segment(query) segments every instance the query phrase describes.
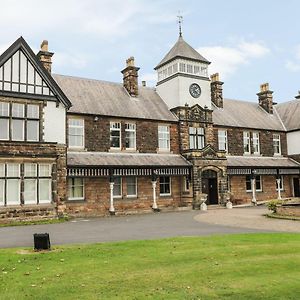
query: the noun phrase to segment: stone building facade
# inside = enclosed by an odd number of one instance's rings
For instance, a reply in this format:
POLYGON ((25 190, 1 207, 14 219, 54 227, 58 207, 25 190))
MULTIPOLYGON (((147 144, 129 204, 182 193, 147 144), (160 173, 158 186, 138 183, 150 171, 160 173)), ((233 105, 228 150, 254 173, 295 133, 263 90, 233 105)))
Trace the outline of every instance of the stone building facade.
POLYGON ((177 42, 155 68, 158 78, 156 89, 138 85, 138 71, 133 56, 128 59, 123 70, 123 83, 117 83, 52 74, 51 70, 53 53, 48 51, 48 42, 44 40, 36 56, 22 37, 0 56, 0 219, 54 217, 58 215, 91 216, 149 211, 184 206, 199 208, 201 203, 225 206, 230 200, 235 204, 248 203, 277 198, 300 196, 300 138, 300 120, 296 112, 300 112, 300 96, 287 103, 275 104, 268 84, 261 85, 256 101, 248 102, 223 98, 223 83, 218 74, 208 75, 209 61, 188 45, 181 34, 177 42))

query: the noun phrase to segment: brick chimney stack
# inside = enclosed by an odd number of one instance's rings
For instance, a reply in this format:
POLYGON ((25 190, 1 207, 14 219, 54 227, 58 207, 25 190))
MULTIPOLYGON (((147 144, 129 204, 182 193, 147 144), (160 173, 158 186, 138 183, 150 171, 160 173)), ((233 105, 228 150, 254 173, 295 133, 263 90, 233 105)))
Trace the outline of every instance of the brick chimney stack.
POLYGON ((258 93, 257 94, 259 102, 259 105, 266 111, 271 114, 273 114, 273 105, 277 103, 274 103, 273 100, 273 90, 272 92, 269 88, 269 83, 265 83, 260 85, 260 92, 258 93))
POLYGON ((126 68, 120 72, 123 74, 123 84, 126 89, 130 95, 130 96, 135 97, 139 96, 138 95, 138 70, 141 68, 135 67, 134 58, 135 57, 129 57, 126 61, 126 68))
POLYGON ((214 73, 216 74, 211 75, 211 99, 212 101, 217 107, 222 108, 223 108, 223 90, 222 86, 224 83, 219 80, 219 73, 214 73))
POLYGON ((46 70, 51 74, 52 57, 54 53, 48 51, 48 42, 47 40, 43 40, 43 41, 41 44, 41 49, 38 53, 37 56, 46 70))

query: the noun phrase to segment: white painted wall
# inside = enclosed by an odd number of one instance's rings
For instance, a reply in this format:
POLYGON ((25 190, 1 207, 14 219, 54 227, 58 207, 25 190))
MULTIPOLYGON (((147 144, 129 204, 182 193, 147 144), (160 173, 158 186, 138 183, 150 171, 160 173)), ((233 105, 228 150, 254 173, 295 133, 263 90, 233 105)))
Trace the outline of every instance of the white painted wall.
POLYGON ((288 155, 299 154, 300 154, 300 130, 298 131, 296 131, 287 133, 287 143, 288 155))
POLYGON ((202 107, 207 106, 210 110, 211 106, 211 98, 210 81, 198 78, 194 78, 179 75, 157 86, 157 91, 160 96, 166 103, 170 109, 179 106, 184 106, 187 102, 191 106, 198 104, 202 107), (199 98, 195 98, 190 95, 189 88, 192 83, 196 83, 200 86, 201 90, 201 94, 199 98))
POLYGON ((44 138, 45 142, 56 142, 60 144, 65 144, 66 142, 66 108, 60 103, 58 107, 56 107, 56 102, 51 101, 47 101, 47 105, 44 109, 44 138))

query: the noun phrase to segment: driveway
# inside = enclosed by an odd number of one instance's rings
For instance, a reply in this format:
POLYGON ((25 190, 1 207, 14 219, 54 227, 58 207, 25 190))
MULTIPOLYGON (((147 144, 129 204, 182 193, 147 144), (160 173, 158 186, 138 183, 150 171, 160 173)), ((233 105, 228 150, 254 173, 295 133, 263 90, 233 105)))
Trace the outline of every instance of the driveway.
POLYGON ((5 227, 0 228, 0 248, 15 247, 33 246, 33 234, 49 232, 52 245, 82 243, 88 243, 129 240, 154 239, 159 238, 181 236, 196 236, 218 234, 228 234, 268 231, 263 229, 258 230, 254 229, 235 226, 214 224, 214 222, 209 222, 210 215, 215 216, 215 213, 229 211, 225 209, 219 209, 215 210, 210 210, 206 212, 195 211, 170 212, 114 217, 83 219, 79 219, 63 223, 27 226, 5 227))
POLYGON ((264 206, 260 206, 256 207, 239 208, 227 209, 219 209, 209 210, 208 213, 200 214, 194 218, 202 224, 204 222, 213 225, 230 226, 235 227, 240 229, 245 228, 249 228, 258 230, 262 231, 266 230, 270 231, 289 232, 295 232, 300 233, 300 222, 296 221, 268 218, 263 216, 263 215, 271 212, 264 206))

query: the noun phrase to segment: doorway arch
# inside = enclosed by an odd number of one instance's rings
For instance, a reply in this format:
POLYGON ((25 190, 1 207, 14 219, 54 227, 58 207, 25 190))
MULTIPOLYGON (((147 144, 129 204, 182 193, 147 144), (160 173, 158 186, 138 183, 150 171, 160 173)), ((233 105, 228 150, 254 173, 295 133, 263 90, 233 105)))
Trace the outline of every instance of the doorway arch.
POLYGON ((207 195, 207 204, 217 204, 219 203, 218 198, 218 174, 215 170, 209 169, 205 169, 207 170, 202 171, 201 175, 202 189, 202 193, 208 194, 207 195))

